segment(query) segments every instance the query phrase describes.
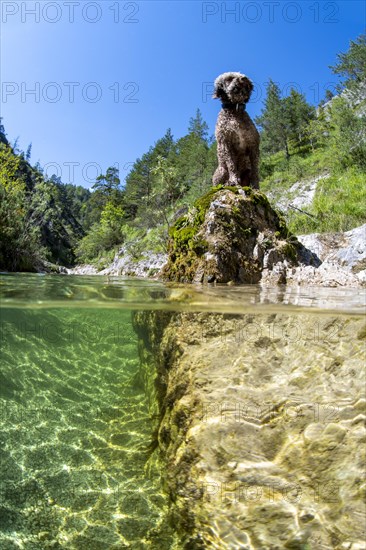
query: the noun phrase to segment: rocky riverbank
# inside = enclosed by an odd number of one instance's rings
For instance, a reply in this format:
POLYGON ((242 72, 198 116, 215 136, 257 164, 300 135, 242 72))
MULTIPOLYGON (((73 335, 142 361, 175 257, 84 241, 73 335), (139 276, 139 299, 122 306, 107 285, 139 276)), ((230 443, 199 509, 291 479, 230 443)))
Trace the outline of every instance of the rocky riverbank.
POLYGON ((356 287, 366 286, 366 224, 345 233, 331 234, 315 234, 296 237, 289 234, 284 221, 272 207, 263 193, 235 188, 223 188, 219 186, 200 199, 188 213, 177 220, 171 231, 169 254, 158 254, 148 251, 137 261, 125 247, 121 248, 110 265, 100 271, 94 265, 82 265, 72 269, 61 268, 64 273, 75 274, 161 278, 179 282, 257 283, 273 285, 277 284, 356 287))
POLYGON ((101 270, 90 264, 76 266, 75 268, 67 269, 67 274, 72 275, 84 275, 119 276, 127 276, 145 278, 159 278, 159 274, 162 268, 166 263, 168 255, 160 253, 160 254, 148 251, 138 260, 126 251, 125 247, 122 247, 115 256, 114 261, 108 266, 101 270))

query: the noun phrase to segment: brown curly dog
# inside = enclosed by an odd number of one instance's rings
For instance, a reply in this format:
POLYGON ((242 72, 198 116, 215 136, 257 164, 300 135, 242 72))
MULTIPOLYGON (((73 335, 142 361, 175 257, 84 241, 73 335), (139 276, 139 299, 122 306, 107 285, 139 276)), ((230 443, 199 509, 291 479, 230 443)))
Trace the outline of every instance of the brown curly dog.
POLYGON ((228 72, 220 75, 215 81, 215 88, 213 98, 221 99, 222 107, 218 117, 215 132, 217 143, 218 167, 213 176, 213 185, 221 184, 239 186, 250 186, 255 189, 259 189, 259 174, 258 170, 259 160, 259 145, 260 139, 258 131, 245 109, 253 89, 253 85, 249 78, 238 72, 228 72))

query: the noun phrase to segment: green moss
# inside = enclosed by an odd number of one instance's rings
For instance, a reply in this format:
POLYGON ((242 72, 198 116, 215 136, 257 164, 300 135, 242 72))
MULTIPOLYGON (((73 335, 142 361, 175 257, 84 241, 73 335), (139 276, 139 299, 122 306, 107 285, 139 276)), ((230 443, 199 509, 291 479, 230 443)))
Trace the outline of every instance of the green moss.
POLYGON ((215 194, 220 190, 225 188, 222 184, 214 187, 207 193, 203 196, 195 201, 194 206, 196 209, 195 223, 201 225, 204 221, 206 213, 212 201, 215 194))
POLYGON ((242 217, 242 213, 240 208, 235 206, 233 206, 231 211, 233 216, 233 217, 237 218, 241 218, 242 217))
POLYGON ((170 228, 169 232, 171 235, 171 232, 186 226, 187 224, 187 217, 188 216, 184 215, 177 219, 173 226, 173 227, 170 228))
MULTIPOLYGON (((170 236, 176 244, 175 248, 183 249, 189 247, 189 241, 193 239, 199 230, 204 221, 208 209, 218 191, 225 189, 237 194, 239 193, 239 188, 234 186, 225 186, 220 184, 212 188, 204 195, 195 201, 193 208, 195 213, 193 220, 186 215, 179 218, 169 232, 170 236)), ((236 216, 240 216, 241 212, 239 208, 235 207, 232 212, 236 216)), ((264 198, 268 202, 265 196, 263 198, 257 199, 263 202, 264 198)), ((247 189, 252 192, 251 188, 243 188, 247 189)))
POLYGON ((254 190, 250 187, 243 187, 244 190, 246 195, 252 200, 254 204, 260 204, 265 207, 271 207, 271 206, 266 195, 260 191, 254 190))
POLYGON ((237 195, 239 194, 239 190, 240 188, 236 186, 223 186, 223 188, 230 190, 232 192, 237 195))
MULTIPOLYGON (((196 200, 193 206, 194 210, 194 215, 193 220, 187 215, 180 217, 170 229, 169 234, 171 238, 171 244, 173 250, 177 257, 183 252, 185 253, 190 250, 194 251, 197 255, 201 255, 207 250, 208 244, 204 239, 197 239, 196 236, 204 221, 208 209, 216 193, 225 188, 222 184, 214 187, 202 197, 196 200)), ((238 192, 238 188, 234 188, 236 193, 238 192)), ((231 190, 231 188, 226 188, 231 190)))
POLYGON ((189 248, 189 244, 197 232, 197 227, 188 226, 176 229, 174 225, 171 231, 171 236, 174 242, 174 249, 184 250, 189 248))
POLYGON ((169 280, 185 283, 186 282, 192 282, 199 264, 199 254, 192 250, 180 253, 176 251, 171 254, 169 262, 162 271, 163 278, 165 277, 169 280))
POLYGON ((179 218, 169 232, 170 238, 170 259, 167 266, 163 271, 166 275, 168 279, 183 282, 191 282, 193 279, 200 261, 200 257, 208 250, 208 242, 197 235, 205 219, 206 213, 216 193, 225 187, 222 185, 218 185, 196 201, 193 206, 194 217, 186 215, 179 218))

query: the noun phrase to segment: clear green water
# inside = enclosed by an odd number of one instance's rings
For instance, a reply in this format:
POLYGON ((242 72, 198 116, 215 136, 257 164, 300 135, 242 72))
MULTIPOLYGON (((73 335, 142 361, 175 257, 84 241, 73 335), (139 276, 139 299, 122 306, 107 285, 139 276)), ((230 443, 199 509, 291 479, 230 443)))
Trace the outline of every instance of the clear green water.
POLYGON ((131 312, 140 309, 169 309, 234 313, 270 310, 296 310, 309 306, 321 313, 326 308, 361 313, 364 301, 359 292, 322 289, 301 291, 277 289, 264 291, 254 287, 214 288, 167 286, 154 282, 108 278, 25 275, 1 275, 0 468, 0 548, 4 550, 19 548, 32 549, 55 548, 82 549, 135 548, 174 548, 174 538, 166 523, 168 503, 161 488, 159 472, 147 467, 153 426, 149 413, 147 399, 138 377, 139 364, 136 335, 132 327, 131 312))
POLYGON ((75 307, 68 303, 52 308, 52 292, 55 282, 57 290, 67 293, 67 279, 49 280, 50 288, 42 308, 35 306, 35 295, 41 291, 42 278, 30 277, 6 277, 6 297, 12 303, 7 303, 3 294, 1 317, 0 432, 1 493, 0 498, 0 549, 78 548, 98 549, 115 548, 170 548, 171 538, 163 524, 167 503, 161 491, 159 474, 146 469, 152 425, 144 392, 136 377, 139 366, 136 337, 131 324, 131 310, 124 308, 106 308, 99 306, 75 307), (22 299, 12 308, 13 300, 16 293, 22 299))

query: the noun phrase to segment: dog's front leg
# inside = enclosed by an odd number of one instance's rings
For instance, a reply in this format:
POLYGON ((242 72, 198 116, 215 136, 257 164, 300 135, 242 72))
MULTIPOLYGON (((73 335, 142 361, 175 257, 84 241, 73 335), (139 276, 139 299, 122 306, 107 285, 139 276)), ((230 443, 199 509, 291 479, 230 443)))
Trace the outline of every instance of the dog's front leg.
POLYGON ((259 153, 257 149, 258 148, 252 148, 249 153, 250 161, 251 165, 250 176, 250 184, 252 188, 260 190, 259 189, 259 153))
POLYGON ((218 143, 217 153, 218 155, 219 167, 223 166, 228 175, 227 180, 225 183, 226 185, 235 186, 240 186, 240 172, 234 158, 233 157, 233 153, 230 148, 226 143, 218 143))

